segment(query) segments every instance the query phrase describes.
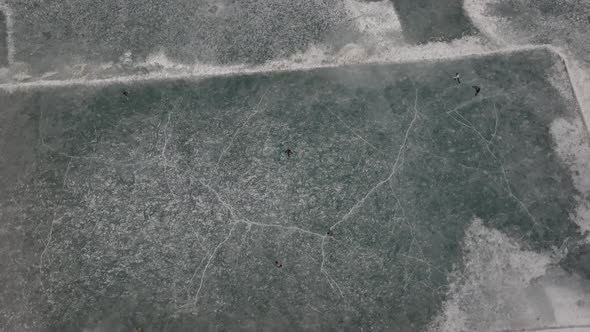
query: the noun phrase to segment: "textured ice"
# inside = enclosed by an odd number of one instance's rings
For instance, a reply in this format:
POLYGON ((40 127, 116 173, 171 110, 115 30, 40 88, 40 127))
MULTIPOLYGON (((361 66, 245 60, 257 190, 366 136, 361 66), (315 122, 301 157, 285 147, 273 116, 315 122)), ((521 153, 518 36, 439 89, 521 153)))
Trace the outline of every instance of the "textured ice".
POLYGON ((516 331, 582 331, 589 328, 590 276, 590 195, 590 147, 584 118, 590 118, 586 34, 587 3, 575 0, 305 1, 93 1, 0 0, 0 116, 0 331, 267 330, 516 331), (470 85, 482 86, 482 94, 475 98, 470 85), (459 70, 464 84, 458 85, 451 78, 459 70))
POLYGON ((578 109, 563 98, 550 80, 561 63, 559 56, 544 49, 503 56, 489 56, 437 63, 353 66, 305 71, 100 86, 74 86, 3 93, 2 152, 3 196, 3 244, 27 243, 27 253, 7 251, 4 258, 22 262, 6 275, 4 307, 19 308, 10 324, 33 324, 35 329, 130 328, 137 326, 152 329, 213 328, 236 329, 387 329, 422 330, 438 315, 449 290, 449 277, 464 265, 460 240, 476 215, 488 226, 510 234, 534 250, 546 251, 581 238, 572 216, 579 198, 570 171, 555 151, 550 128, 556 119, 580 121, 578 109), (22 294, 7 296, 18 284, 16 276, 31 280, 22 294), (482 85, 484 93, 474 98, 470 84, 482 85), (457 86, 450 73, 461 71, 464 83, 457 86), (510 80, 498 80, 507 69, 515 75, 510 80), (289 148, 294 152, 290 158, 283 152, 289 148))

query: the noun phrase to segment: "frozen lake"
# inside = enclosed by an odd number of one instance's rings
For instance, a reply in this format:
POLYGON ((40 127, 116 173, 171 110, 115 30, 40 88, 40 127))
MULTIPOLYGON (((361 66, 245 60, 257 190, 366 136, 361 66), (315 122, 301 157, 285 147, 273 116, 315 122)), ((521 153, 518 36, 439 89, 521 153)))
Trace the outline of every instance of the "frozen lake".
POLYGON ((423 330, 441 309, 454 270, 463 265, 463 235, 476 222, 511 234, 532 249, 546 250, 580 238, 574 219, 577 195, 570 169, 560 160, 551 131, 555 121, 581 122, 578 106, 563 98, 551 82, 564 68, 559 57, 545 50, 434 63, 347 66, 331 69, 187 80, 157 81, 101 87, 75 86, 3 93, 2 148, 10 153, 0 166, 3 177, 3 231, 11 235, 7 243, 24 243, 27 254, 19 267, 6 276, 12 283, 31 272, 39 277, 22 293, 3 301, 28 308, 34 321, 57 330, 76 330, 97 324, 123 332, 137 325, 154 330, 192 329, 301 330, 423 330), (463 75, 461 85, 451 79, 456 71, 463 75), (483 87, 476 97, 472 85, 483 87))

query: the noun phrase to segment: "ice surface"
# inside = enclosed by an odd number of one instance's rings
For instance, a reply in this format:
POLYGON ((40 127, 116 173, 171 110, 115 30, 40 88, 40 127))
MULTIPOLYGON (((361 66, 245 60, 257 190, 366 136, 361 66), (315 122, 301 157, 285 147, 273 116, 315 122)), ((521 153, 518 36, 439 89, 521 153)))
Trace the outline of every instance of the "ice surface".
POLYGON ((463 265, 461 241, 475 215, 488 226, 510 234, 535 250, 545 251, 580 237, 572 217, 578 196, 569 168, 558 158, 549 128, 556 119, 580 120, 579 111, 564 100, 549 79, 561 62, 554 53, 538 50, 504 55, 427 64, 365 65, 297 72, 113 85, 102 87, 76 86, 3 93, 2 150, 6 157, 0 165, 5 189, 2 196, 3 244, 27 243, 27 255, 4 251, 5 258, 23 262, 8 274, 4 294, 18 287, 18 276, 32 281, 18 296, 3 296, 5 307, 21 308, 12 322, 59 329, 148 327, 152 329, 210 328, 283 329, 423 329, 438 315, 449 288, 449 276, 463 265), (482 86, 483 94, 474 98, 471 84, 482 86), (465 83, 457 85, 451 77, 459 70, 465 83), (508 70, 514 74, 508 80, 501 74, 508 70), (289 148, 294 152, 290 158, 283 152, 289 148))
POLYGON ((8 39, 7 24, 7 20, 6 16, 2 11, 0 6, 0 67, 4 67, 8 66, 8 39))
POLYGON ((586 2, 574 0, 306 1, 93 1, 0 0, 4 22, 0 29, 0 89, 0 255, 0 331, 260 330, 527 331, 548 330, 579 331, 588 330, 590 294, 588 275, 590 211, 588 120, 587 67, 586 2), (483 87, 481 95, 474 98, 471 84, 483 87), (464 84, 458 85, 451 78, 459 71, 464 84))
POLYGON ((310 44, 328 41, 339 42, 353 36, 356 32, 347 30, 347 25, 342 24, 348 17, 341 1, 328 0, 314 1, 310 0, 288 1, 258 0, 233 1, 187 0, 172 0, 163 2, 158 0, 124 0, 91 1, 67 0, 62 1, 42 0, 25 1, 17 0, 6 0, 6 5, 12 9, 13 27, 15 38, 15 58, 30 65, 34 72, 47 71, 70 64, 108 62, 117 62, 125 52, 130 52, 134 58, 143 59, 148 55, 163 49, 177 61, 192 63, 196 60, 209 63, 258 63, 306 49, 310 44))
POLYGON ((391 0, 395 7, 403 27, 404 35, 407 41, 414 44, 422 44, 435 41, 449 41, 455 39, 459 39, 465 36, 475 34, 477 31, 463 11, 463 0, 447 0, 443 1, 435 0, 391 0))

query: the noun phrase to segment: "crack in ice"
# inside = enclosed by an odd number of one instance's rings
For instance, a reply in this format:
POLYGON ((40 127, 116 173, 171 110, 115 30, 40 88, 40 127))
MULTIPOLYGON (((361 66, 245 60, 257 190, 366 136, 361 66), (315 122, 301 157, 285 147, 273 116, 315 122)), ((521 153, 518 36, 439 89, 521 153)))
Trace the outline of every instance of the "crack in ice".
POLYGON ((495 102, 494 104, 493 102, 494 113, 495 115, 495 124, 494 131, 492 135, 492 136, 488 142, 489 143, 491 144, 494 139, 496 138, 498 126, 499 121, 499 117, 495 102))
POLYGON ((369 196, 383 185, 387 183, 392 179, 396 172, 399 162, 401 159, 404 151, 412 128, 417 118, 418 113, 417 109, 418 89, 416 89, 416 94, 414 106, 414 116, 407 129, 403 140, 398 152, 397 157, 392 168, 392 170, 388 177, 378 183, 372 188, 371 188, 363 198, 353 205, 353 207, 337 222, 330 227, 331 231, 333 229, 345 221, 367 200, 369 196))
POLYGON ((513 192, 504 167, 502 160, 491 150, 490 145, 492 139, 488 140, 482 135, 480 131, 475 128, 473 124, 462 115, 455 110, 447 111, 447 113, 450 117, 458 123, 467 128, 475 132, 480 139, 482 140, 485 147, 489 154, 499 163, 502 176, 504 183, 504 187, 510 197, 519 204, 521 208, 529 218, 536 226, 545 228, 550 232, 554 233, 551 229, 538 223, 536 219, 529 210, 522 200, 517 197, 513 192), (455 113, 465 121, 465 122, 459 120, 450 114, 455 113))
POLYGON ((164 141, 161 153, 161 156, 163 160, 164 174, 164 178, 165 176, 167 186, 169 191, 172 196, 176 197, 176 195, 173 191, 171 187, 169 178, 167 172, 168 174, 168 160, 166 154, 166 152, 168 144, 168 130, 171 118, 171 111, 169 111, 167 115, 167 121, 164 130, 164 141))
MULTIPOLYGON (((329 229, 332 230, 348 219, 368 198, 370 195, 383 185, 390 182, 397 170, 398 164, 402 157, 404 151, 412 128, 418 117, 417 103, 418 99, 418 88, 415 92, 414 111, 414 115, 405 133, 404 138, 400 147, 395 161, 393 165, 392 170, 388 177, 378 183, 372 188, 371 188, 363 198, 353 205, 353 206, 339 221, 332 225, 329 229)), ((335 283, 341 294, 343 297, 343 292, 334 279, 327 271, 324 267, 326 259, 325 250, 325 241, 328 235, 323 235, 320 247, 322 258, 320 266, 320 271, 326 278, 333 289, 332 283, 335 283)))
POLYGON ((210 265, 213 258, 216 254, 220 247, 228 241, 232 234, 237 224, 238 223, 234 222, 227 236, 216 246, 211 255, 210 255, 206 265, 205 266, 201 275, 199 286, 193 302, 194 306, 196 307, 199 298, 200 292, 203 286, 206 273, 210 265))
POLYGON ((219 193, 209 185, 191 175, 189 176, 212 192, 216 197, 219 202, 228 210, 229 210, 235 223, 242 223, 250 226, 254 225, 255 226, 270 228, 277 228, 304 233, 307 234, 318 237, 322 237, 324 235, 317 233, 299 227, 293 226, 287 226, 275 224, 271 224, 255 222, 239 216, 234 207, 227 203, 219 193))
MULTIPOLYGON (((224 200, 220 194, 209 185, 197 178, 191 175, 188 176, 198 182, 214 194, 216 198, 222 205, 226 209, 230 212, 230 218, 232 219, 230 232, 228 234, 215 248, 209 257, 201 275, 199 285, 193 304, 196 307, 200 293, 203 286, 207 270, 208 270, 212 260, 221 246, 227 242, 235 229, 236 225, 240 223, 248 225, 247 233, 250 230, 251 226, 256 226, 270 228, 275 228, 298 232, 318 237, 324 237, 323 235, 294 226, 286 226, 274 224, 267 224, 250 221, 244 218, 240 218, 238 214, 232 206, 224 200)), ((191 279, 191 283, 194 278, 196 272, 202 263, 197 268, 191 279)), ((336 284, 340 291, 342 293, 340 287, 336 284)))
MULTIPOLYGON (((44 286, 43 277, 43 272, 44 258, 49 248, 53 235, 54 224, 59 220, 63 219, 63 216, 58 219, 56 217, 57 212, 54 210, 53 216, 45 245, 44 249, 40 255, 39 261, 40 283, 43 293, 48 297, 48 301, 52 302, 48 295, 46 290, 44 286)), ((66 186, 67 177, 70 169, 71 163, 71 158, 67 164, 66 168, 62 182, 62 190, 64 190, 66 186)))
POLYGON ((365 142, 368 145, 380 153, 384 156, 387 156, 383 151, 376 147, 372 144, 366 139, 359 134, 352 128, 341 118, 331 110, 332 109, 327 108, 328 112, 330 113, 335 117, 348 129, 358 138, 365 142))
POLYGON ((318 237, 323 237, 323 235, 321 234, 310 231, 294 226, 286 226, 275 224, 269 224, 254 222, 247 220, 242 220, 244 221, 239 221, 246 224, 250 226, 251 225, 262 227, 278 228, 287 230, 299 232, 307 234, 318 237))
POLYGON ((267 92, 266 90, 262 95, 259 101, 255 107, 253 108, 253 112, 249 115, 242 125, 235 131, 231 138, 229 143, 228 144, 222 151, 217 161, 214 173, 215 174, 219 168, 220 163, 224 156, 231 147, 237 136, 246 125, 248 124, 252 117, 262 111, 259 107, 267 92))

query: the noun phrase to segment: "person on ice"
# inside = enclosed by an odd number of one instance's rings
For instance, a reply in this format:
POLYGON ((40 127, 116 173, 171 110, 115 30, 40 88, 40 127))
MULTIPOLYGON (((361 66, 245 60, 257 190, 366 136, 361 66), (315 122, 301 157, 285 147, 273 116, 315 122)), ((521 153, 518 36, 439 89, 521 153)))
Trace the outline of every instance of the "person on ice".
POLYGON ((461 83, 460 78, 460 77, 459 73, 455 73, 457 74, 454 76, 454 78, 457 82, 459 84, 461 83))
POLYGON ((481 88, 477 86, 473 86, 471 87, 475 89, 475 96, 476 96, 480 93, 481 89, 481 88))

